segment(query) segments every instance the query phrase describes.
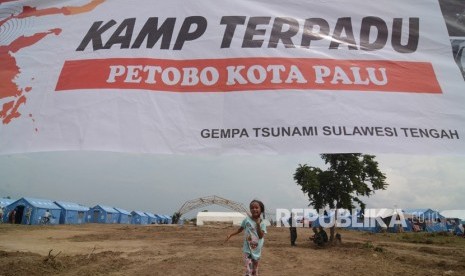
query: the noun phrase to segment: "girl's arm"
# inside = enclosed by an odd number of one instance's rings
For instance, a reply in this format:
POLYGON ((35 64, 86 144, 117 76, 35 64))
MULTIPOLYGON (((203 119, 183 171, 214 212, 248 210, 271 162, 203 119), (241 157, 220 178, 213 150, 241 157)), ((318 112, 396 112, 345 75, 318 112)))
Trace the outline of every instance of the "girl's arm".
POLYGON ((225 241, 226 242, 233 236, 238 234, 242 232, 243 230, 243 228, 241 227, 234 232, 228 235, 225 241))
POLYGON ((257 233, 259 238, 262 239, 265 233, 262 231, 261 226, 261 222, 262 222, 261 218, 259 218, 256 220, 255 221, 257 225, 257 233))

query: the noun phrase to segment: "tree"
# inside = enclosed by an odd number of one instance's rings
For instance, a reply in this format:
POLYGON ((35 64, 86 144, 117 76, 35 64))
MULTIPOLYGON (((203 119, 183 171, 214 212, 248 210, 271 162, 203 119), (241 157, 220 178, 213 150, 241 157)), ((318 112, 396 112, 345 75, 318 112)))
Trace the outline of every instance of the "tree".
POLYGON ((177 224, 179 221, 181 217, 181 214, 179 212, 175 212, 172 217, 172 224, 177 224))
MULTIPOLYGON (((298 185, 300 185, 303 192, 308 195, 311 206, 318 210, 328 207, 336 210, 340 208, 352 210, 355 206, 354 203, 357 203, 363 211, 365 205, 360 198, 362 196, 370 196, 377 190, 385 190, 387 186, 385 175, 379 170, 377 162, 374 155, 367 155, 359 153, 354 153, 350 154, 321 154, 321 157, 329 167, 325 170, 315 167, 300 164, 294 175, 294 179, 298 185)), ((334 241, 335 223, 330 229, 330 241, 334 241)), ((336 217, 338 212, 335 212, 336 217)))

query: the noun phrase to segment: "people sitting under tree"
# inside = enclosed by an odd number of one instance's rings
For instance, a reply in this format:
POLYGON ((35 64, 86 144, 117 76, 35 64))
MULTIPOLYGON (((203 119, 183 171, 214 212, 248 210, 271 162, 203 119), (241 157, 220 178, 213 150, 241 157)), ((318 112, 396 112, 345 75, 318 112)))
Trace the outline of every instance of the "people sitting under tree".
POLYGON ((322 238, 324 243, 327 243, 328 241, 328 236, 323 227, 321 226, 319 226, 319 234, 322 238))
POLYGON ((321 226, 318 227, 320 228, 313 227, 312 229, 314 233, 313 237, 309 238, 318 246, 324 246, 328 241, 328 236, 323 227, 321 226))

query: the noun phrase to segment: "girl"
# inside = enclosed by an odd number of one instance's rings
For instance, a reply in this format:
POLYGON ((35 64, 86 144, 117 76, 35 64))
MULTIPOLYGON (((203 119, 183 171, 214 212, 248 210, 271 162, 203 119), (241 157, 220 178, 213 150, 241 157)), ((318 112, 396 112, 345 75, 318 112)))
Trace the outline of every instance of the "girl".
POLYGON ((250 209, 251 217, 248 216, 243 220, 240 228, 234 232, 228 235, 226 241, 228 241, 231 237, 240 233, 245 230, 243 249, 244 263, 245 261, 246 276, 254 275, 258 275, 258 264, 261 254, 261 250, 263 246, 264 240, 264 236, 266 232, 266 226, 264 222, 261 218, 261 214, 264 213, 265 209, 264 205, 261 201, 257 200, 253 200, 250 204, 250 209))

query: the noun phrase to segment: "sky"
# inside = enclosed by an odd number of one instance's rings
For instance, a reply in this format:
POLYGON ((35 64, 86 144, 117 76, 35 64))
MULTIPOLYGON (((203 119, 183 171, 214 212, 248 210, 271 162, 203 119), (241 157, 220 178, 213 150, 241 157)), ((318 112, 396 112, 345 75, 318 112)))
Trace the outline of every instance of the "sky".
MULTIPOLYGON (((154 213, 173 214, 188 200, 213 195, 219 196, 248 205, 251 200, 255 198, 262 200, 271 212, 279 208, 287 209, 308 207, 309 201, 292 178, 298 164, 325 167, 318 154, 282 155, 201 156, 134 154, 128 153, 71 151, 73 152, 47 152, 6 155, 0 155, 0 197, 9 196, 14 199, 25 197, 31 197, 76 202, 90 207, 100 204, 131 210, 149 211, 154 213)), ((455 209, 465 209, 465 156, 442 156, 383 154, 376 157, 382 171, 386 174, 389 185, 386 190, 377 192, 369 198, 364 199, 368 208, 430 208, 442 210, 455 209)), ((214 207, 206 207, 202 209, 217 209, 214 207)))
MULTIPOLYGON (((254 198, 264 201, 268 213, 275 213, 277 208, 289 209, 298 208, 308 208, 309 201, 292 178, 299 163, 326 168, 318 154, 287 155, 194 156, 184 155, 161 155, 102 152, 71 151, 73 152, 48 152, 7 155, 0 155, 0 197, 9 196, 14 199, 29 197, 75 202, 91 207, 99 204, 126 209, 130 211, 137 210, 171 215, 181 207, 186 201, 207 196, 215 195, 247 205, 254 198)), ((429 208, 441 210, 465 209, 465 156, 432 156, 388 154, 375 155, 380 167, 387 177, 388 187, 363 200, 367 204, 367 208, 429 208)), ((195 217, 198 211, 206 210, 215 211, 227 211, 217 206, 210 206, 186 213, 185 218, 195 217)))

